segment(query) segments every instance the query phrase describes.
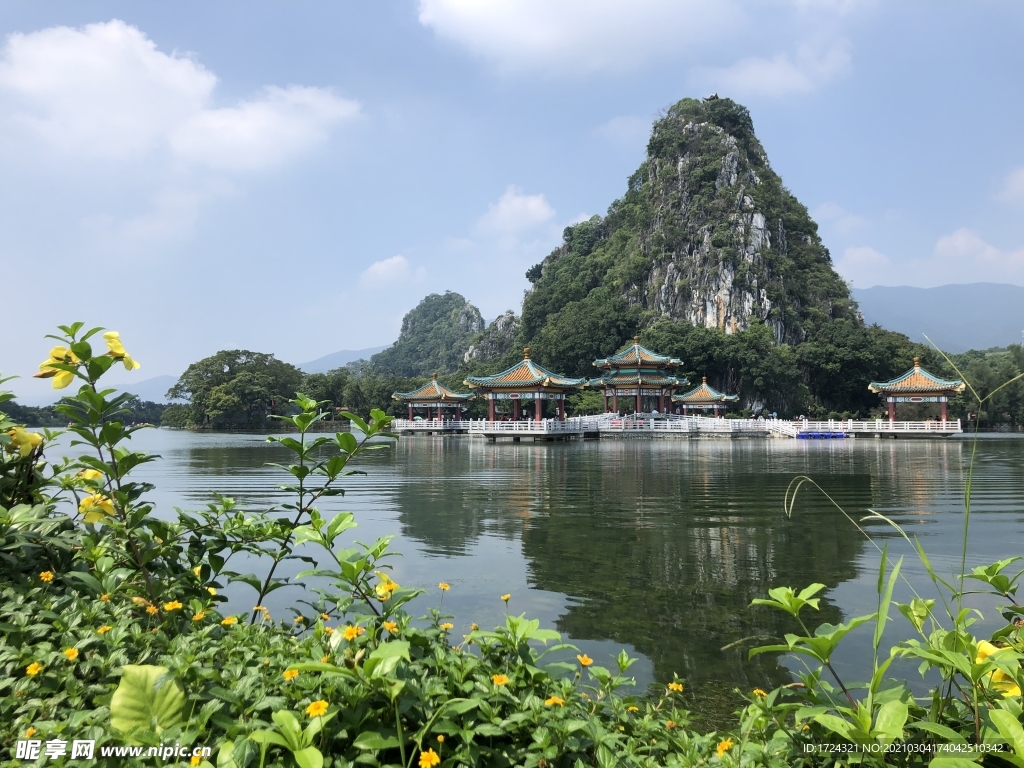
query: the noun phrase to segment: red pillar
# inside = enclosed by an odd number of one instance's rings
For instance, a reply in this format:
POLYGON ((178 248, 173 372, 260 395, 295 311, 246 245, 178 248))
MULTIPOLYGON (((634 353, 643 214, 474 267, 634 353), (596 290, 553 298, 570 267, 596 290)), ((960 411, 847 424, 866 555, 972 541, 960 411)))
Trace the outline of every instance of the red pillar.
POLYGON ((539 423, 542 419, 542 404, 541 393, 537 391, 535 399, 535 421, 539 423))
POLYGON ((517 399, 513 401, 513 420, 519 421, 521 415, 520 410, 520 401, 517 399))
POLYGON ((642 408, 641 405, 641 393, 640 395, 641 390, 638 388, 637 390, 635 411, 637 414, 641 413, 642 408))
POLYGON ((408 418, 410 421, 413 420, 414 415, 412 402, 411 404, 411 401, 408 405, 408 418))
POLYGON ((665 405, 664 390, 661 390, 659 394, 659 410, 663 415, 665 412, 665 405))
POLYGON ((945 399, 940 400, 941 422, 947 422, 947 403, 945 399))
POLYGON ((688 415, 688 405, 684 403, 683 408, 683 415, 686 416, 688 415))
POLYGON ((617 416, 619 410, 618 403, 617 390, 613 390, 613 410, 617 416))
POLYGON ((496 420, 495 407, 496 402, 494 398, 489 395, 489 421, 493 422, 496 420))
POLYGON ((604 412, 607 413, 609 412, 609 407, 607 390, 605 390, 604 395, 604 412))
POLYGON ((714 406, 714 416, 717 420, 719 414, 718 410, 718 406, 716 403, 714 406))
POLYGON ((894 422, 896 414, 895 411, 895 403, 892 399, 888 399, 888 414, 890 422, 894 422))
POLYGON ((564 394, 558 399, 558 408, 559 420, 565 422, 565 403, 564 394))

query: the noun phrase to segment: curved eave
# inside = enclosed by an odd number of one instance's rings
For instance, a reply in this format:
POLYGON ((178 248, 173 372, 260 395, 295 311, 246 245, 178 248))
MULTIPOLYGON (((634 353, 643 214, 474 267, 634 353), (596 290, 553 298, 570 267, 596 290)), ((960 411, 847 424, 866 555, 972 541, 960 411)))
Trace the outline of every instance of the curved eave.
POLYGON ((917 394, 956 393, 963 392, 966 388, 966 384, 961 380, 947 380, 936 377, 920 367, 916 367, 901 376, 886 382, 871 382, 868 386, 869 391, 876 394, 895 394, 910 395, 917 394))

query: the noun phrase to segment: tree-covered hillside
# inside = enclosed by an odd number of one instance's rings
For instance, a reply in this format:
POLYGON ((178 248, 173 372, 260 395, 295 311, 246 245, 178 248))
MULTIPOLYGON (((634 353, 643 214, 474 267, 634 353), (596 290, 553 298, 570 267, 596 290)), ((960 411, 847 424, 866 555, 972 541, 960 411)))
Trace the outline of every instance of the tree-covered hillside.
POLYGON ((459 368, 472 339, 484 329, 485 324, 479 310, 458 293, 447 291, 443 294, 430 294, 404 316, 399 337, 395 344, 371 358, 372 368, 380 373, 401 377, 416 376, 428 376, 434 372, 452 372, 459 368))
POLYGON ((768 327, 778 343, 797 344, 836 318, 860 322, 844 281, 836 274, 807 209, 783 186, 755 135, 748 110, 727 98, 702 102, 686 98, 673 106, 654 124, 645 161, 630 179, 626 194, 611 205, 605 218, 595 217, 565 230, 563 244, 526 274, 533 285, 523 304, 522 337, 547 361, 564 354, 566 336, 579 336, 580 328, 600 329, 601 343, 581 351, 579 357, 592 359, 617 347, 638 329, 663 318, 735 334, 758 322, 768 327))

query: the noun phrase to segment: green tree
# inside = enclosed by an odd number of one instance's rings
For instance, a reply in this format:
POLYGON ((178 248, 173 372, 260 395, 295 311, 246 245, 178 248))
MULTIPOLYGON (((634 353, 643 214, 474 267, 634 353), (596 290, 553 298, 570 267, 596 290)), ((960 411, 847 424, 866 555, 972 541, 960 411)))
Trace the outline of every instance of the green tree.
POLYGON ((271 413, 284 411, 288 400, 294 397, 302 380, 302 372, 293 366, 276 359, 274 355, 243 350, 222 351, 190 365, 167 394, 169 398, 187 400, 190 412, 188 422, 191 426, 232 427, 262 427, 271 413))

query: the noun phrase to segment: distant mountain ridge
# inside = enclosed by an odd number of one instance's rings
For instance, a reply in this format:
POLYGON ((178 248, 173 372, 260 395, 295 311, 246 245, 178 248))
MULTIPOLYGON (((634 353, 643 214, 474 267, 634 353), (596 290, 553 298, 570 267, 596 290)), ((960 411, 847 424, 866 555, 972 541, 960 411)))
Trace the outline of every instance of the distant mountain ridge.
POLYGON ((390 345, 383 345, 357 350, 341 350, 295 366, 305 373, 325 373, 331 370, 343 367, 347 364, 362 359, 369 360, 372 356, 386 349, 390 345))
POLYGON ((906 334, 913 342, 926 343, 925 334, 944 351, 957 354, 972 349, 986 349, 1021 343, 1024 329, 1024 287, 997 283, 949 284, 931 288, 877 286, 864 289, 853 289, 853 294, 867 323, 876 323, 886 329, 906 334))

